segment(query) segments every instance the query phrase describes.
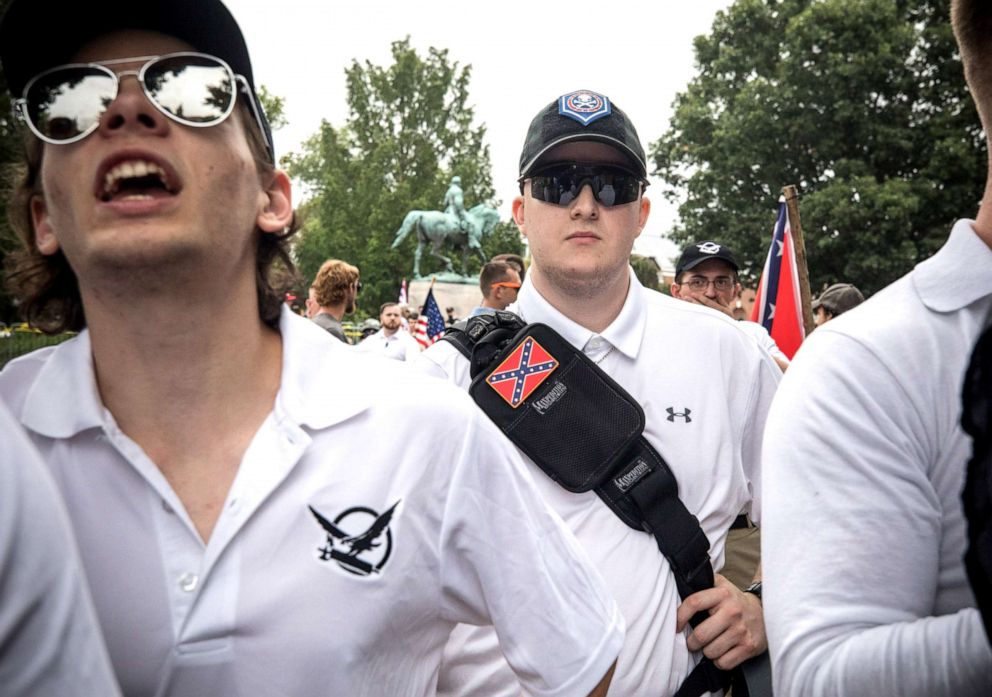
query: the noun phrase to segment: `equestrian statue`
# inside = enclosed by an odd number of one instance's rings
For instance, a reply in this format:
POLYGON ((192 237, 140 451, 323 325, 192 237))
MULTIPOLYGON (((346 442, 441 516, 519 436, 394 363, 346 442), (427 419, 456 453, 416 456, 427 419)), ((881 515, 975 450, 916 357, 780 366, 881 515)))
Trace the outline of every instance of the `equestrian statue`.
POLYGON ((484 235, 491 233, 499 219, 498 210, 484 204, 479 204, 461 214, 457 212, 427 211, 412 210, 408 213, 396 234, 391 248, 396 249, 412 231, 416 233, 417 245, 414 255, 413 275, 421 279, 420 264, 424 249, 429 246, 430 254, 444 262, 446 272, 455 274, 451 259, 440 252, 444 243, 449 242, 462 253, 461 276, 468 278, 467 265, 469 254, 477 254, 484 264, 487 259, 481 248, 481 240, 484 235))

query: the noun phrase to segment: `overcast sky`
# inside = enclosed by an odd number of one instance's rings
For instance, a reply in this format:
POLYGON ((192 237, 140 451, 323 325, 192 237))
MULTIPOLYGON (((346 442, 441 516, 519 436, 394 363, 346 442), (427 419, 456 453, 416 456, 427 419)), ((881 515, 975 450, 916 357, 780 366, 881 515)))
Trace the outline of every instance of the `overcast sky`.
MULTIPOLYGON (((509 203, 515 193, 519 154, 529 121, 537 111, 563 93, 585 88, 606 94, 631 117, 646 149, 666 131, 675 94, 683 89, 694 74, 693 37, 708 33, 717 11, 730 5, 732 0, 692 0, 686 3, 663 3, 656 0, 570 0, 566 2, 503 0, 488 2, 436 0, 363 0, 345 3, 322 0, 225 0, 243 29, 251 52, 256 81, 285 99, 289 124, 274 135, 279 155, 293 151, 326 120, 339 128, 348 116, 344 70, 356 59, 384 66, 390 64, 390 43, 410 35, 412 45, 423 55, 430 46, 449 49, 449 61, 472 66, 469 104, 474 107, 477 124, 486 124, 493 168, 493 178, 502 217, 509 218, 509 203)), ((673 221, 674 210, 656 194, 650 219, 637 249, 643 253, 670 257, 677 250, 660 240, 673 221)))

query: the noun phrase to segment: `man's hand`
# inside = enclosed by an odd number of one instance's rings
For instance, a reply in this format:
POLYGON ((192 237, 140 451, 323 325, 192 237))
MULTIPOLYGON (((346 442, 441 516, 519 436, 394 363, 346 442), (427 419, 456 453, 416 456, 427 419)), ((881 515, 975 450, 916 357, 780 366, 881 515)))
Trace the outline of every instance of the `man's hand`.
POLYGON ((723 576, 716 574, 714 588, 697 592, 686 598, 678 608, 676 629, 681 632, 693 615, 701 611, 708 611, 711 616, 696 627, 687 640, 687 646, 692 651, 702 650, 704 655, 713 660, 716 666, 722 670, 730 670, 744 661, 767 650, 767 644, 761 602, 755 595, 741 591, 723 576))
POLYGON ((705 306, 719 311, 734 319, 732 305, 722 305, 717 298, 710 298, 704 295, 691 295, 688 293, 684 293, 679 296, 680 299, 705 306))

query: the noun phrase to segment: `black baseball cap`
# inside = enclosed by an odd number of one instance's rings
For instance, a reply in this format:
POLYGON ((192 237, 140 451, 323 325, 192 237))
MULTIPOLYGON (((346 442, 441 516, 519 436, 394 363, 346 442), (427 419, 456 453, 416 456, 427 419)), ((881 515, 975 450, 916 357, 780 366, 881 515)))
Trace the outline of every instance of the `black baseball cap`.
POLYGON ((647 175, 645 154, 634 126, 624 112, 606 96, 589 90, 579 90, 563 95, 549 104, 536 115, 530 124, 520 158, 520 181, 529 176, 542 156, 557 145, 574 141, 594 141, 613 146, 627 156, 636 173, 645 179, 647 175))
POLYGON ((68 62, 84 44, 100 36, 119 30, 132 29, 155 31, 177 38, 191 45, 198 51, 218 57, 228 63, 234 72, 247 78, 260 114, 270 151, 274 152, 270 127, 258 100, 248 49, 238 24, 226 6, 219 0, 105 0, 91 3, 78 0, 13 0, 0 21, 0 62, 12 97, 19 98, 30 79, 48 69, 68 62))
POLYGON ((704 262, 713 259, 719 259, 729 264, 735 272, 740 271, 740 266, 729 248, 713 241, 701 241, 690 245, 685 248, 676 265, 676 276, 695 267, 704 262))

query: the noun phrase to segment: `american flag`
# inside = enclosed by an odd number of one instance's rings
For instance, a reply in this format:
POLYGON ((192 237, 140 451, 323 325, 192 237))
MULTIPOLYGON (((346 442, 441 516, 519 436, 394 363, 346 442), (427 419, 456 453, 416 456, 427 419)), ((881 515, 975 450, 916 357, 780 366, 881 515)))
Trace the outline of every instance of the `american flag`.
POLYGON ((785 354, 791 360, 805 337, 795 250, 786 203, 782 200, 773 233, 773 238, 760 280, 750 320, 762 324, 785 354))
POLYGON ((414 339, 424 348, 434 344, 443 334, 446 327, 444 319, 434 297, 432 288, 429 289, 415 327, 413 334, 414 339))

